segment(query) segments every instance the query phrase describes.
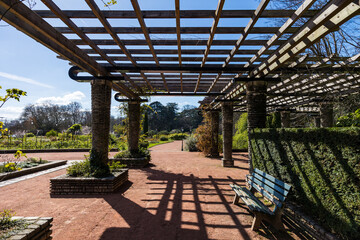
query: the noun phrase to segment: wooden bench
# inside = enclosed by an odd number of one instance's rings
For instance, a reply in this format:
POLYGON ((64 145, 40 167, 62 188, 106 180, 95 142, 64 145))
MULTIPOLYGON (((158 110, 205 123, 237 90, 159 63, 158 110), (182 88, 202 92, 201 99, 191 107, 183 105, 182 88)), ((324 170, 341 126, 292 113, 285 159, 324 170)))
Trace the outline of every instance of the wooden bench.
POLYGON ((246 178, 247 185, 249 189, 234 184, 230 184, 231 188, 235 191, 235 195, 233 203, 237 205, 240 197, 242 200, 255 215, 252 225, 252 230, 255 230, 259 228, 262 220, 265 220, 271 224, 277 229, 284 229, 281 219, 282 212, 284 207, 284 203, 289 192, 291 188, 290 184, 285 183, 266 173, 256 168, 251 175, 247 175, 246 178), (270 201, 275 205, 273 211, 266 206, 257 197, 253 196, 256 191, 260 193, 263 197, 270 201))

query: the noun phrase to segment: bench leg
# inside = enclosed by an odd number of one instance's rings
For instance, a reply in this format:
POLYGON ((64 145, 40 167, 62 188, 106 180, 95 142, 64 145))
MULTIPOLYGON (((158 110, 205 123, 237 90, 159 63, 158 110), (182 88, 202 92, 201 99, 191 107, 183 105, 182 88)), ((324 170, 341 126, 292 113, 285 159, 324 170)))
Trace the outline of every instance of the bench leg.
POLYGON ((239 198, 240 197, 236 194, 235 194, 233 202, 234 205, 238 204, 239 198))
POLYGON ((271 222, 275 229, 280 230, 285 230, 285 228, 281 218, 282 214, 279 214, 275 215, 272 222, 271 222))
POLYGON ((256 214, 255 212, 255 216, 252 224, 251 230, 253 231, 259 229, 260 226, 263 218, 262 219, 262 214, 258 214, 260 213, 256 214))

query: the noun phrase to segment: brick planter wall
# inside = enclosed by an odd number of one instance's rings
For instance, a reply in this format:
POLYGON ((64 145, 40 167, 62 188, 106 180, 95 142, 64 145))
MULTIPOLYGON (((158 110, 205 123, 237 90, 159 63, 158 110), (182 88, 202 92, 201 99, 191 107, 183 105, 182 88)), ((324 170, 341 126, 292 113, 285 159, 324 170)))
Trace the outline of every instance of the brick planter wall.
POLYGON ((149 164, 150 160, 150 157, 143 157, 141 158, 113 158, 109 159, 110 162, 115 161, 115 162, 119 162, 122 164, 126 164, 127 166, 127 168, 142 168, 149 164))
POLYGON ((41 164, 38 166, 30 168, 25 168, 19 171, 4 173, 0 173, 0 182, 5 180, 14 178, 41 171, 56 167, 63 165, 65 165, 67 161, 66 160, 62 160, 60 161, 52 161, 48 163, 41 164))
POLYGON ((50 217, 14 217, 11 219, 16 220, 24 220, 26 224, 28 224, 27 228, 26 228, 15 233, 11 235, 8 239, 11 240, 44 240, 52 239, 51 235, 52 231, 50 228, 52 227, 51 223, 54 219, 50 217))
POLYGON ((118 172, 113 173, 114 176, 104 178, 84 177, 70 177, 66 175, 63 175, 50 179, 50 195, 61 195, 84 194, 107 194, 112 193, 118 190, 122 184, 128 181, 128 168, 118 172))

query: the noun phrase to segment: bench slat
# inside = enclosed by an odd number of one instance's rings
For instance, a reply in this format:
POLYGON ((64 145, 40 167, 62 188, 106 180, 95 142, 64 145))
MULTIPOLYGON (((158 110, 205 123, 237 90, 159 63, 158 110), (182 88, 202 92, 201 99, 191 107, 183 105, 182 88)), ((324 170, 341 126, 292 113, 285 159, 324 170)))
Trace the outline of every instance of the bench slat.
POLYGON ((255 167, 254 172, 267 179, 281 187, 287 190, 288 192, 291 188, 292 187, 288 184, 262 171, 256 168, 255 167))
POLYGON ((285 189, 268 180, 261 176, 256 173, 254 173, 253 176, 257 180, 257 184, 259 184, 262 188, 264 184, 265 185, 270 189, 265 189, 270 193, 276 196, 279 200, 284 201, 288 193, 289 192, 285 189))
POLYGON ((234 185, 230 184, 231 187, 235 192, 243 201, 249 208, 252 211, 256 211, 263 212, 270 215, 274 215, 274 213, 259 200, 246 188, 243 188, 237 185, 234 185))
POLYGON ((273 197, 268 191, 264 189, 254 182, 253 181, 253 176, 249 176, 248 180, 249 184, 253 187, 264 196, 269 200, 274 203, 277 207, 281 207, 282 205, 282 201, 280 201, 273 197))

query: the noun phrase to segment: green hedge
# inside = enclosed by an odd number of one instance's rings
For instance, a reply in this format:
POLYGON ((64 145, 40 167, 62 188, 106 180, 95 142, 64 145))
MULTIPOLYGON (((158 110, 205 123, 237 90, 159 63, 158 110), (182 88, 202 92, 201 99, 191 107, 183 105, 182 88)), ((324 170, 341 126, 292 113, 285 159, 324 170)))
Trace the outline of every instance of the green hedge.
POLYGON ((293 188, 290 200, 302 206, 303 210, 320 221, 322 225, 335 232, 343 239, 360 239, 360 128, 325 128, 319 129, 314 128, 310 129, 255 129, 250 133, 252 155, 254 167, 258 168, 277 177, 291 184, 293 188))

